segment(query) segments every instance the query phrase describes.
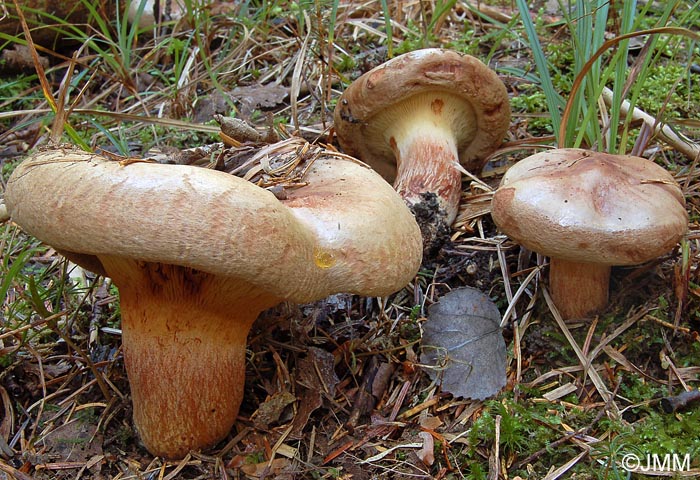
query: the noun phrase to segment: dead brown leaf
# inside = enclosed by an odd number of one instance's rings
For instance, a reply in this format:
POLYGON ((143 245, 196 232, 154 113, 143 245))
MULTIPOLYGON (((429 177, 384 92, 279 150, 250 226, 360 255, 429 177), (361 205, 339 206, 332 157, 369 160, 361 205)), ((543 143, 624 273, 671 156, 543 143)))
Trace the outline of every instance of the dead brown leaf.
POLYGON ((334 358, 332 354, 319 348, 311 347, 308 351, 308 355, 299 362, 297 382, 301 387, 303 392, 299 403, 298 411, 293 423, 293 427, 290 433, 290 438, 301 438, 303 430, 313 412, 322 406, 324 396, 331 398, 335 397, 336 387, 339 381, 334 369, 334 358))
POLYGON ((239 112, 242 117, 247 118, 257 109, 265 110, 273 108, 283 103, 289 92, 287 88, 275 83, 271 83, 263 85, 253 85, 236 87, 231 91, 230 95, 239 105, 239 112))

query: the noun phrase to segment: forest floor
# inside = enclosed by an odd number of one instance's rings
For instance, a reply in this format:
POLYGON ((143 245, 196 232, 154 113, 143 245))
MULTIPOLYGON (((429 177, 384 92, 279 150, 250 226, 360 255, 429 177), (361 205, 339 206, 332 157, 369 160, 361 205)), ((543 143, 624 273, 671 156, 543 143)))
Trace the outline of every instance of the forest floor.
MULTIPOLYGON (((332 129, 334 104, 350 82, 392 56, 419 48, 440 46, 477 56, 499 74, 512 100, 512 121, 506 139, 478 179, 464 177, 461 208, 449 241, 403 290, 381 299, 339 294, 309 305, 283 304, 260 315, 248 337, 245 398, 233 431, 216 447, 172 463, 153 456, 141 445, 132 425, 129 387, 122 357, 118 291, 110 280, 81 270, 7 220, 0 227, 0 295, 3 299, 0 330, 0 479, 147 479, 320 478, 553 479, 643 478, 649 460, 658 461, 654 474, 700 477, 700 402, 666 413, 661 400, 700 387, 700 226, 698 220, 700 174, 694 161, 654 136, 641 153, 669 170, 682 187, 689 217, 689 232, 676 249, 642 266, 613 268, 609 307, 597 317, 564 323, 547 303, 545 259, 525 251, 498 231, 489 215, 491 196, 509 165, 556 142, 535 74, 532 57, 513 2, 386 2, 334 2, 215 2, 215 6, 160 25, 155 34, 133 36, 105 17, 75 41, 40 46, 38 60, 10 40, 3 48, 16 64, 3 55, 0 118, 1 186, 24 155, 50 140, 55 119, 66 112, 62 140, 135 158, 155 149, 165 152, 219 142, 219 128, 212 115, 237 116, 265 135, 271 130, 280 138, 296 135, 338 148, 332 129), (506 317, 502 333, 506 346, 506 386, 494 397, 478 401, 451 395, 429 376, 421 361, 421 341, 430 306, 450 291, 465 285, 486 293, 506 317), (49 82, 43 89, 34 70, 39 61, 49 82), (45 94, 59 98, 56 116, 45 94)), ((698 49, 695 44, 665 55, 641 105, 652 116, 664 110, 671 127, 697 140, 700 102, 695 102, 700 78, 691 61, 676 58, 698 49)), ((541 2, 532 15, 563 89, 571 87, 572 42, 556 2, 541 2)), ((653 25, 655 9, 644 12, 653 25)))

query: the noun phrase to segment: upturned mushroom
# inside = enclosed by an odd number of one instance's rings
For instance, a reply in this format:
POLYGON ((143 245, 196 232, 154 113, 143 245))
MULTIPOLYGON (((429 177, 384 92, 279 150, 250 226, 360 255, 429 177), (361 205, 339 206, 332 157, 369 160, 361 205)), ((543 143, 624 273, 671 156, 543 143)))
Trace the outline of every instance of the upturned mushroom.
POLYGON ((348 153, 366 162, 393 184, 415 214, 422 229, 426 254, 431 255, 449 237, 450 227, 458 212, 463 169, 475 175, 480 173, 489 156, 502 143, 510 123, 510 106, 506 89, 496 73, 474 57, 443 49, 431 48, 411 52, 394 58, 362 75, 347 88, 338 101, 334 114, 334 124, 339 144, 348 153))
POLYGON ((687 231, 688 217, 681 188, 668 171, 651 161, 640 157, 599 153, 581 149, 568 148, 545 151, 520 160, 507 171, 492 199, 492 217, 498 228, 516 242, 531 250, 549 257, 549 284, 553 300, 564 319, 580 318, 601 310, 608 304, 611 266, 641 264, 672 250, 687 231))
POLYGON ((111 277, 119 289, 122 317, 123 352, 133 401, 133 422, 150 453, 172 459, 181 458, 190 451, 212 446, 229 434, 243 397, 246 336, 258 313, 283 301, 310 302, 339 291, 381 297, 403 288, 418 271, 422 250, 420 232, 412 214, 390 185, 368 167, 317 147, 303 171, 301 187, 287 189, 284 200, 247 180, 222 172, 199 167, 141 162, 119 162, 68 147, 56 147, 37 152, 19 165, 8 180, 5 198, 11 218, 25 230, 86 268, 111 277))

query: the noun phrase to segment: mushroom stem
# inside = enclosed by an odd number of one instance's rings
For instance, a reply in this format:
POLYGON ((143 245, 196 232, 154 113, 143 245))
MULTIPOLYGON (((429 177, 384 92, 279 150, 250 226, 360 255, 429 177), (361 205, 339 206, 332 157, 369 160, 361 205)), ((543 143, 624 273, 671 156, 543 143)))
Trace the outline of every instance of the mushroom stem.
POLYGON ((584 317, 594 312, 602 309, 607 305, 611 265, 569 261, 554 258, 550 258, 549 275, 549 283, 553 300, 564 320, 584 317))
POLYGON ((418 128, 414 129, 401 137, 396 138, 392 144, 397 158, 398 168, 394 186, 398 193, 402 196, 410 207, 426 201, 425 193, 434 193, 440 209, 439 214, 448 226, 452 223, 457 214, 461 192, 461 172, 456 168, 459 164, 457 150, 454 139, 443 130, 418 128))
POLYGON ((396 158, 397 170, 394 187, 410 207, 416 217, 422 232, 425 252, 441 245, 450 232, 450 226, 457 214, 461 195, 461 170, 455 128, 459 128, 466 132, 471 130, 468 119, 473 116, 469 106, 442 93, 417 95, 387 110, 379 119, 379 124, 386 124, 385 137, 396 158))
POLYGON ((458 161, 457 151, 453 138, 441 131, 426 132, 416 128, 407 135, 390 144, 395 151, 398 167, 394 186, 412 211, 420 228, 423 241, 424 258, 431 258, 449 238, 451 231, 450 226, 457 215, 461 193, 461 172, 457 169, 458 161))
POLYGON ((261 311, 278 303, 279 299, 263 294, 256 295, 248 285, 230 279, 225 280, 188 268, 162 264, 148 264, 102 257, 106 270, 111 274, 120 291, 124 358, 132 395, 134 424, 146 448, 155 455, 171 459, 183 458, 189 451, 210 447, 226 437, 235 422, 243 396, 245 380, 245 354, 247 334, 253 322, 261 311))

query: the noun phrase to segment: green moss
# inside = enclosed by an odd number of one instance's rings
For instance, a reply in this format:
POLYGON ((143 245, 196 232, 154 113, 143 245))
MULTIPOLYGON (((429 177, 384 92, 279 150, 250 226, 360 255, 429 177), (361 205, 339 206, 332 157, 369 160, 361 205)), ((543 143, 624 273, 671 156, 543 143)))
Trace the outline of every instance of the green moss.
MULTIPOLYGON (((483 455, 478 452, 480 448, 490 449, 496 437, 496 418, 500 416, 500 423, 498 428, 501 452, 503 457, 512 458, 514 464, 541 450, 547 450, 548 445, 561 437, 565 433, 560 423, 565 422, 573 428, 580 428, 591 422, 592 414, 581 410, 566 409, 559 404, 546 402, 534 402, 526 400, 515 402, 508 394, 500 400, 487 401, 483 414, 473 422, 468 435, 470 449, 462 453, 465 463, 475 466, 473 462, 484 460, 483 455)), ((562 461, 574 451, 567 443, 540 456, 533 464, 538 470, 541 466, 543 473, 547 471, 546 465, 552 465, 562 461)), ((483 468, 487 470, 488 464, 484 461, 483 468)))
POLYGON ((527 118, 528 131, 536 135, 548 135, 553 133, 551 118, 547 113, 547 107, 545 95, 537 86, 526 86, 518 95, 511 98, 511 108, 514 114, 525 114, 527 118))
POLYGON ((638 106, 650 114, 655 115, 664 112, 663 116, 667 121, 670 119, 691 118, 697 117, 700 112, 700 86, 696 75, 689 75, 686 65, 670 62, 651 65, 649 74, 641 89, 638 106))
POLYGON ((634 433, 629 436, 630 443, 646 451, 660 454, 671 453, 689 453, 695 460, 695 466, 700 462, 700 432, 697 427, 700 423, 700 409, 691 409, 686 412, 670 415, 657 412, 653 410, 649 412, 647 416, 636 422, 634 433))
POLYGON ((337 57, 335 62, 334 67, 338 72, 343 73, 350 72, 356 68, 357 64, 353 56, 344 54, 342 54, 337 57))

